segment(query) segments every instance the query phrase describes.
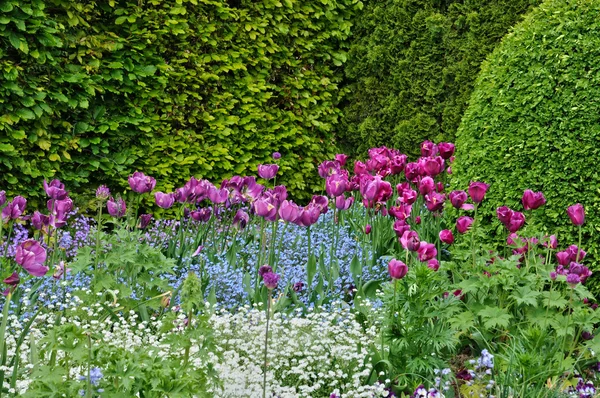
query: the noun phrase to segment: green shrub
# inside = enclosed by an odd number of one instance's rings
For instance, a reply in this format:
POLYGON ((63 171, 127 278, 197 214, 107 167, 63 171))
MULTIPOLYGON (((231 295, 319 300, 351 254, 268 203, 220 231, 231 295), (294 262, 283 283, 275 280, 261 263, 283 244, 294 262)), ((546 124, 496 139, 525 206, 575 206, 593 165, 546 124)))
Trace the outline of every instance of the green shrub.
POLYGON ((425 139, 440 141, 452 141, 469 98, 481 62, 511 27, 533 6, 539 4, 540 0, 434 1, 430 0, 388 0, 368 2, 363 12, 357 15, 346 72, 351 92, 343 106, 344 117, 336 130, 340 143, 350 151, 365 153, 369 148, 384 145, 396 148, 415 156, 418 152, 418 145, 425 139))
POLYGON ((39 198, 42 178, 59 177, 71 191, 86 191, 100 183, 124 186, 127 175, 138 169, 159 179, 158 189, 171 189, 193 175, 215 181, 240 173, 256 173, 256 164, 268 162, 273 151, 281 151, 282 181, 295 193, 316 188, 315 163, 335 154, 333 146, 322 144, 332 140, 332 125, 338 120, 339 66, 345 61, 344 40, 350 33, 350 17, 359 0, 287 0, 241 1, 177 0, 120 1, 6 0, 0 6, 0 74, 0 187, 9 188, 9 194, 22 193, 25 186, 29 199, 39 198))
POLYGON ((595 235, 600 229, 600 180, 594 161, 600 154, 598 143, 600 135, 600 27, 597 22, 600 17, 600 1, 549 0, 544 3, 509 34, 483 65, 469 106, 457 135, 457 159, 453 169, 456 184, 464 187, 471 180, 481 180, 491 184, 482 213, 492 216, 494 209, 489 206, 505 204, 516 209, 522 209, 520 199, 524 189, 542 190, 547 198, 547 204, 527 223, 546 230, 557 231, 561 246, 577 243, 576 232, 565 212, 568 206, 580 202, 586 209, 587 219, 584 229, 584 247, 597 261, 600 247, 595 235))

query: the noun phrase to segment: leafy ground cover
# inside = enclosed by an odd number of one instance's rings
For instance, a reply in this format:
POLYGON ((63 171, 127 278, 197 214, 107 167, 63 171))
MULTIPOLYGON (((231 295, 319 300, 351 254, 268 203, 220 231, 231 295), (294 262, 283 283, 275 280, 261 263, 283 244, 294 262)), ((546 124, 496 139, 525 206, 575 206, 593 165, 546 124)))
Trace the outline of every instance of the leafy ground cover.
MULTIPOLYGON (((155 191, 156 180, 138 171, 129 177, 130 192, 114 195, 104 185, 97 189, 94 215, 79 212, 61 181, 44 182, 48 208, 31 212, 24 197, 0 198, 2 210, 0 261, 5 288, 0 329, 1 396, 56 397, 60 396, 219 397, 594 397, 600 338, 596 337, 600 314, 584 283, 591 275, 580 242, 569 242, 526 228, 526 218, 546 203, 542 192, 524 191, 520 208, 496 207, 495 216, 505 226, 506 242, 502 247, 488 246, 480 208, 489 186, 483 182, 471 182, 465 191, 447 192, 455 147, 451 144, 426 142, 421 145, 421 157, 411 162, 400 152, 383 147, 370 149, 368 160, 351 163, 341 154, 317 167, 324 189, 303 206, 289 200, 285 186, 277 185, 279 153, 273 153, 274 163, 258 166, 258 176, 236 176, 217 185, 193 178, 172 193, 155 191), (144 207, 150 195, 155 200, 155 209, 144 207)), ((578 231, 585 222, 585 209, 576 203, 563 214, 578 231)))

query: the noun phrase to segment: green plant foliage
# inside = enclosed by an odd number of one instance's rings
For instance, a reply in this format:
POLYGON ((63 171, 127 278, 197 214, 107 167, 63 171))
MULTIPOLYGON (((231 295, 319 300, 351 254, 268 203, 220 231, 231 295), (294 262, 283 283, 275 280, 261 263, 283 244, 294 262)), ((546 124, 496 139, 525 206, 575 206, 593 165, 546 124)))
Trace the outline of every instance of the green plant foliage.
POLYGON ((452 141, 469 98, 481 62, 513 25, 533 6, 539 4, 541 0, 485 0, 481 1, 429 0, 388 0, 368 2, 363 12, 357 16, 346 72, 352 94, 348 96, 343 109, 344 116, 337 130, 340 143, 350 151, 365 153, 369 148, 384 145, 395 148, 412 155, 418 154, 418 144, 425 139, 440 141, 452 141))
POLYGON ((362 4, 357 0, 277 0, 228 2, 204 0, 105 1, 99 2, 52 0, 8 0, 1 3, 0 36, 0 185, 14 195, 12 187, 26 187, 28 199, 38 198, 42 178, 59 177, 71 191, 83 191, 100 183, 123 187, 127 175, 139 169, 160 179, 158 189, 169 190, 193 175, 215 181, 240 173, 254 173, 257 164, 268 162, 273 151, 281 152, 282 181, 295 193, 316 188, 315 164, 336 153, 331 145, 332 125, 338 118, 340 67, 345 60, 344 40, 350 33, 352 13, 362 4))
POLYGON ((520 201, 524 189, 543 191, 547 199, 547 205, 526 216, 530 226, 558 234, 560 247, 578 243, 577 230, 571 223, 566 213, 567 207, 580 201, 584 206, 588 217, 583 228, 583 247, 597 262, 600 246, 595 236, 600 229, 600 179, 593 161, 600 153, 598 142, 600 135, 600 28, 597 23, 600 13, 600 1, 562 1, 552 0, 544 3, 509 34, 483 65, 471 102, 457 135, 457 160, 453 168, 455 183, 463 187, 471 180, 480 180, 491 184, 481 213, 493 218, 493 206, 504 204, 521 211, 520 201))

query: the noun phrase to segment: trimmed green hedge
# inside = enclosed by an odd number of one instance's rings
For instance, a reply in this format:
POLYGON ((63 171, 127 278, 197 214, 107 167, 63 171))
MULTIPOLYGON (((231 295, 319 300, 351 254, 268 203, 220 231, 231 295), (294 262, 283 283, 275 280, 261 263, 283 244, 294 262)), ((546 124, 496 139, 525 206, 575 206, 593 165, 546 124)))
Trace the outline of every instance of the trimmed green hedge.
POLYGON ((584 231, 583 248, 591 254, 591 260, 599 260, 600 242, 597 237, 600 227, 600 177, 596 161, 600 155, 600 11, 600 0, 547 0, 507 36, 484 64, 457 136, 457 158, 453 168, 456 185, 465 187, 470 180, 480 180, 491 184, 484 207, 486 215, 493 217, 494 206, 502 204, 521 210, 520 199, 524 189, 542 190, 547 198, 547 204, 533 214, 533 224, 550 232, 558 231, 559 245, 577 244, 577 231, 566 214, 566 207, 579 202, 584 205, 587 215, 584 231))
POLYGON ((72 191, 89 192, 100 183, 124 187, 128 175, 138 169, 159 179, 159 189, 171 189, 193 175, 215 181, 240 173, 256 174, 256 164, 270 161, 272 151, 281 151, 282 182, 299 195, 320 185, 315 169, 316 163, 334 154, 331 131, 340 114, 337 105, 340 95, 341 65, 345 60, 344 41, 350 33, 352 13, 362 5, 358 0, 301 0, 223 1, 201 0, 88 1, 78 0, 4 0, 0 5, 0 188, 40 200, 42 178, 60 178, 72 191))
POLYGON ((408 154, 418 155, 420 143, 425 139, 436 141, 453 141, 482 61, 512 26, 522 19, 522 15, 540 2, 540 0, 481 0, 477 1, 425 0, 382 0, 367 2, 362 13, 357 15, 346 72, 351 92, 343 106, 344 117, 336 130, 339 141, 346 149, 355 153, 365 153, 370 147, 384 145, 397 148, 408 154))

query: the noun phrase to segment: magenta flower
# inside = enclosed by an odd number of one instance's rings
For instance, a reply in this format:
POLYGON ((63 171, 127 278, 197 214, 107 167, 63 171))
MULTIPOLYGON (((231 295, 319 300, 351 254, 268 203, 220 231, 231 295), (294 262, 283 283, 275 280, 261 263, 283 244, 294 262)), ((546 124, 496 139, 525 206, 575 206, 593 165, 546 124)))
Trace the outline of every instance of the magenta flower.
POLYGON ((454 237, 451 231, 447 229, 440 231, 439 236, 441 242, 448 244, 452 244, 454 241, 454 237))
POLYGON ((389 164, 390 175, 397 175, 404 171, 406 164, 407 156, 403 154, 401 155, 397 155, 392 158, 390 163, 389 164))
POLYGON ((407 190, 402 193, 401 201, 406 204, 411 205, 415 202, 418 196, 417 192, 411 189, 407 190))
POLYGON ((516 232, 524 225, 525 221, 525 217, 523 213, 514 211, 512 214, 508 224, 506 224, 507 229, 512 233, 516 232))
POLYGON ((338 210, 346 210, 351 207, 354 201, 354 198, 352 197, 345 199, 343 195, 336 197, 335 201, 335 205, 338 210))
POLYGON ((190 215, 195 221, 197 221, 205 223, 209 221, 211 216, 212 212, 210 208, 201 208, 201 209, 194 211, 191 212, 190 215))
POLYGON ((318 195, 313 195, 313 196, 310 203, 309 204, 319 209, 320 213, 323 214, 327 213, 328 209, 329 200, 326 196, 318 195))
POLYGON ((4 190, 0 190, 0 206, 3 206, 6 202, 6 192, 4 190))
POLYGON ((571 206, 567 208, 567 213, 571 220, 574 225, 579 226, 583 225, 585 221, 585 214, 584 207, 579 203, 576 204, 571 206))
POLYGON ((437 155, 438 151, 438 147, 432 142, 428 140, 425 140, 421 145, 421 156, 425 157, 428 156, 433 156, 437 155))
POLYGON ((434 180, 430 176, 426 176, 420 180, 418 188, 421 195, 425 195, 431 192, 435 189, 435 184, 434 180))
POLYGON ((281 158, 281 154, 278 152, 273 152, 272 157, 275 160, 277 160, 281 158))
POLYGON ((407 163, 404 170, 405 175, 407 180, 411 181, 415 181, 417 177, 419 177, 421 169, 418 163, 410 162, 412 163, 407 163))
POLYGON ((53 279, 60 280, 63 276, 65 272, 68 273, 72 271, 72 269, 68 268, 65 267, 65 265, 64 261, 60 261, 59 265, 55 265, 55 271, 53 275, 53 279))
POLYGON ((100 200, 105 200, 109 198, 110 196, 110 191, 108 187, 105 186, 107 185, 101 185, 97 188, 96 193, 96 198, 100 200))
POLYGON ((113 197, 112 197, 108 200, 107 205, 108 213, 112 216, 118 218, 123 217, 126 213, 126 206, 125 201, 121 198, 119 198, 115 201, 113 197))
POLYGON ((580 249, 575 245, 571 245, 570 247, 566 249, 566 251, 569 255, 570 260, 576 262, 585 258, 586 254, 587 254, 584 250, 580 249))
POLYGON ((433 270, 434 271, 438 271, 439 269, 439 263, 437 259, 432 259, 428 261, 428 263, 427 267, 433 270))
POLYGON ((367 224, 365 227, 365 234, 367 234, 367 235, 371 233, 372 228, 370 224, 367 224))
POLYGON ((244 210, 240 209, 238 209, 232 221, 233 225, 241 229, 244 229, 249 222, 249 216, 244 210))
POLYGON ((512 210, 506 206, 502 206, 502 207, 497 208, 496 213, 499 220, 506 226, 509 224, 511 219, 513 215, 513 210, 512 210))
POLYGON ((39 212, 40 211, 35 211, 33 215, 30 220, 34 228, 38 230, 42 230, 43 228, 48 226, 50 222, 50 217, 39 212))
POLYGON ((432 192, 426 195, 425 196, 425 203, 428 210, 432 212, 438 211, 442 209, 446 198, 444 194, 441 194, 436 192, 432 192))
POLYGON ((280 275, 277 274, 272 272, 267 272, 262 276, 264 285, 268 290, 272 290, 276 288, 277 288, 279 280, 280 280, 280 275))
POLYGON ((546 199, 542 192, 534 192, 528 189, 524 191, 522 199, 522 203, 525 210, 534 210, 540 207, 546 203, 546 199))
POLYGON ((437 256, 437 250, 434 244, 421 241, 419 247, 417 251, 418 253, 418 257, 421 262, 425 262, 430 260, 437 256))
POLYGON ((310 204, 302 208, 298 208, 300 209, 300 214, 298 218, 295 223, 301 226, 309 226, 315 224, 318 220, 318 219, 321 214, 321 210, 313 204, 310 204))
POLYGON ((152 214, 143 214, 139 216, 140 221, 138 225, 138 228, 143 229, 145 229, 149 224, 152 218, 152 214))
POLYGON ((155 192, 154 197, 155 195, 155 201, 158 206, 164 209, 168 209, 168 208, 172 207, 175 201, 175 197, 173 193, 165 193, 158 191, 159 192, 155 192))
POLYGON ((20 196, 16 196, 13 201, 8 203, 2 210, 2 220, 13 220, 17 219, 22 215, 25 210, 27 202, 26 199, 20 196))
POLYGON ((399 240, 401 244, 404 249, 411 251, 417 251, 420 246, 420 241, 418 233, 416 231, 408 230, 403 233, 399 240))
POLYGON ((559 265, 565 266, 569 264, 571 260, 570 259, 570 254, 566 251, 560 251, 562 252, 557 252, 556 255, 557 261, 559 265))
POLYGON ((401 220, 405 220, 409 217, 410 217, 412 210, 412 205, 406 204, 401 204, 400 206, 396 206, 390 207, 389 212, 389 214, 396 218, 397 219, 401 220))
POLYGON ((466 233, 469 228, 470 228, 474 221, 473 218, 466 216, 462 216, 457 219, 456 223, 457 231, 462 234, 466 233))
POLYGON ((455 145, 452 143, 442 142, 438 144, 438 147, 440 155, 443 159, 448 159, 452 157, 455 151, 455 145))
POLYGON ((151 192, 154 188, 156 184, 156 180, 152 177, 148 176, 141 172, 135 172, 128 178, 128 182, 132 190, 137 193, 144 193, 151 192))
POLYGON ((409 230, 410 230, 410 225, 407 224, 405 220, 401 220, 399 219, 394 222, 393 227, 394 232, 395 232, 398 237, 402 237, 405 232, 409 230))
POLYGON ((49 225, 50 225, 56 228, 60 228, 66 224, 67 216, 72 211, 73 207, 73 201, 68 197, 62 200, 49 200, 47 203, 47 207, 51 212, 49 225))
POLYGON ((10 276, 2 281, 8 285, 13 287, 17 286, 20 282, 20 279, 18 273, 15 271, 14 271, 11 276, 10 276))
POLYGON ((555 235, 551 235, 551 236, 547 238, 548 240, 544 242, 544 246, 551 249, 556 249, 558 245, 557 237, 555 235))
POLYGON ((38 241, 32 239, 28 239, 17 246, 15 257, 15 261, 25 269, 30 275, 39 277, 45 275, 49 269, 44 263, 47 255, 45 250, 38 241))
POLYGON ((340 174, 332 174, 326 178, 325 187, 326 193, 331 197, 337 197, 343 195, 347 189, 348 184, 348 180, 344 175, 340 174))
POLYGON ((571 285, 571 287, 575 287, 577 284, 581 282, 580 276, 576 274, 570 273, 567 276, 566 280, 569 285, 571 285))
POLYGON ((462 205, 466 202, 467 198, 468 198, 466 192, 464 191, 455 190, 450 193, 449 196, 450 201, 453 207, 457 208, 455 209, 460 209, 462 205))
POLYGON ((388 271, 391 278, 396 280, 401 279, 405 277, 408 271, 408 266, 400 260, 392 259, 388 264, 388 271))
POLYGON ((276 175, 279 169, 279 166, 275 164, 269 164, 263 165, 261 164, 257 166, 259 178, 260 177, 266 180, 268 180, 273 179, 276 175))
POLYGON ((43 186, 46 193, 49 197, 55 200, 62 200, 66 198, 67 194, 65 190, 65 186, 57 179, 52 180, 49 185, 44 178, 43 186))
POLYGON ((336 154, 335 156, 335 160, 339 163, 340 167, 344 167, 347 161, 348 157, 348 155, 344 154, 336 154))
POLYGON ((281 204, 278 211, 280 218, 285 221, 293 223, 299 218, 300 214, 300 209, 298 205, 291 201, 284 200, 281 204))
POLYGON ((421 218, 422 217, 418 216, 416 217, 415 218, 415 224, 420 225, 421 223, 421 218))
POLYGON ((256 200, 253 204, 254 211, 257 215, 266 219, 270 221, 274 221, 277 216, 277 207, 273 203, 273 199, 265 195, 256 200))
POLYGON ((469 194, 474 203, 481 203, 489 187, 489 185, 482 182, 471 182, 471 183, 468 189, 469 194))
POLYGON ((333 174, 339 174, 341 171, 340 164, 338 161, 326 160, 321 163, 318 167, 318 173, 320 177, 325 178, 333 174))
POLYGON ((259 267, 258 273, 261 278, 267 273, 273 272, 272 267, 267 264, 263 265, 264 266, 259 267))
POLYGON ((431 157, 425 158, 420 162, 422 173, 432 177, 434 177, 441 173, 444 168, 444 161, 441 157, 437 156, 438 157, 431 157))
POLYGON ((354 170, 354 174, 359 175, 368 174, 368 172, 366 166, 363 162, 357 160, 355 161, 354 170))

